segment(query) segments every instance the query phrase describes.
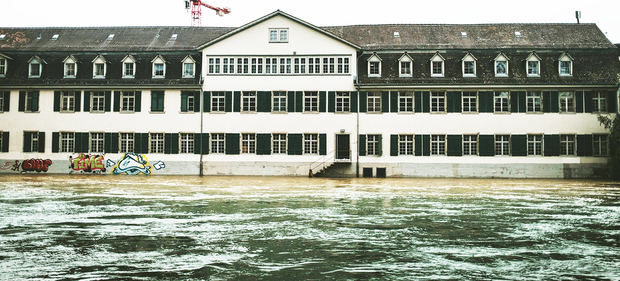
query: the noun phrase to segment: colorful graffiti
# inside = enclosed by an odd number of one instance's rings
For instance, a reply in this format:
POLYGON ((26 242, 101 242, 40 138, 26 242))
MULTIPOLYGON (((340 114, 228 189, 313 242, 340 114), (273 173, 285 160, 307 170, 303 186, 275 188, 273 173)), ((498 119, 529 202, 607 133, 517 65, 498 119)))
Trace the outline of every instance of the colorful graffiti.
POLYGON ((22 168, 23 172, 47 172, 49 167, 53 164, 52 160, 48 159, 42 160, 44 159, 31 159, 27 160, 22 161, 22 168))
POLYGON ((81 154, 74 158, 70 156, 69 158, 71 173, 75 172, 88 173, 101 173, 107 171, 104 162, 104 155, 95 155, 81 154))
POLYGON ((13 161, 15 162, 11 161, 4 162, 4 164, 0 166, 0 170, 6 170, 15 171, 19 172, 21 166, 21 162, 18 160, 13 161))
POLYGON ((118 175, 138 175, 142 174, 147 175, 151 175, 154 170, 160 170, 166 167, 164 162, 160 161, 151 164, 146 156, 146 155, 131 153, 125 153, 117 162, 108 159, 105 166, 113 168, 111 174, 118 175))

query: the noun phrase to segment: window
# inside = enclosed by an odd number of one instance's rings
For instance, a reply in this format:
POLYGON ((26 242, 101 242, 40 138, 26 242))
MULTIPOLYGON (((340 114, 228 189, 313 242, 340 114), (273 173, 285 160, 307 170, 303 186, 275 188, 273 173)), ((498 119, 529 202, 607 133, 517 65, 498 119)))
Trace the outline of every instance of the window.
POLYGON ((64 59, 64 73, 63 77, 66 78, 74 78, 76 77, 77 67, 76 60, 72 57, 74 56, 70 56, 64 59))
MULTIPOLYGON (((234 58, 223 58, 222 61, 223 63, 222 72, 226 74, 227 73, 234 73, 234 58)), ((192 77, 194 76, 194 71, 192 70, 191 78, 192 77)), ((194 69, 194 66, 192 66, 192 69, 194 69)))
POLYGON ((368 77, 381 77, 381 61, 380 57, 375 54, 374 54, 368 58, 368 77))
POLYGON ((24 144, 24 152, 38 152, 39 150, 39 132, 25 132, 24 135, 25 139, 24 144), (30 142, 27 142, 28 139, 30 139, 30 142))
MULTIPOLYGON (((286 58, 286 73, 291 73, 291 58, 286 58)), ((282 73, 284 73, 283 71, 282 73)))
POLYGON ((328 58, 323 58, 323 73, 329 73, 328 67, 329 68, 328 58))
POLYGON ((93 78, 97 79, 101 79, 105 78, 106 74, 107 66, 107 62, 103 56, 99 55, 92 61, 93 67, 93 78))
POLYGON ((4 58, 0 57, 0 77, 4 77, 6 76, 7 68, 7 60, 4 58))
POLYGON ((192 133, 180 133, 180 153, 194 153, 194 134, 192 133))
POLYGON ((318 134, 304 134, 304 154, 318 154, 318 134))
POLYGON ((576 151, 575 146, 575 135, 560 135, 560 155, 569 156, 574 156, 576 151))
POLYGON ((430 111, 433 112, 444 112, 446 111, 445 104, 445 92, 431 92, 431 100, 430 98, 431 106, 430 111))
POLYGON ((541 135, 533 135, 529 134, 531 135, 527 135, 527 155, 530 156, 541 156, 542 154, 543 140, 543 136, 541 135))
POLYGON ((575 112, 574 92, 560 92, 559 95, 559 100, 560 106, 559 111, 562 112, 575 112))
POLYGON ((381 135, 367 135, 366 140, 366 151, 368 156, 380 156, 381 152, 381 150, 380 145, 381 145, 380 141, 381 135))
POLYGON ((308 73, 313 74, 314 72, 315 63, 314 58, 309 58, 308 61, 308 73))
POLYGON ((472 55, 468 53, 462 60, 462 69, 463 77, 475 77, 476 75, 476 58, 472 55))
POLYGON ((337 59, 338 65, 337 73, 341 74, 342 73, 343 73, 344 64, 343 62, 343 58, 339 58, 337 59))
POLYGON ((444 75, 444 58, 438 53, 436 53, 431 59, 431 77, 443 77, 444 75))
POLYGON ((273 141, 272 148, 272 153, 275 154, 285 154, 287 153, 286 149, 287 145, 286 140, 286 134, 273 134, 272 137, 272 143, 273 141))
POLYGON ((122 78, 135 78, 135 59, 132 55, 128 55, 121 61, 122 65, 122 78))
POLYGON ((257 73, 259 73, 259 74, 263 73, 263 60, 262 58, 258 58, 257 67, 257 73))
POLYGON ((241 153, 250 154, 252 154, 256 153, 256 134, 251 134, 245 133, 241 135, 241 153))
MULTIPOLYGON (((183 68, 182 72, 183 70, 182 77, 185 78, 194 78, 195 76, 195 61, 191 56, 187 56, 182 62, 183 68)), ((224 69, 224 73, 227 73, 227 63, 225 62, 223 66, 224 69)), ((228 60, 225 57, 224 61, 228 60)))
POLYGON ((508 58, 502 53, 501 53, 495 58, 494 62, 495 66, 495 76, 498 77, 508 77, 508 58))
POLYGON ((399 135, 399 155, 414 155, 414 136, 412 135, 399 135))
POLYGON ((273 109, 272 107, 273 112, 286 112, 287 102, 287 98, 286 94, 288 94, 284 91, 276 91, 272 93, 273 103, 273 109))
POLYGON ((608 156, 608 135, 593 135, 593 155, 596 156, 608 156))
POLYGON ((414 111, 413 104, 413 92, 400 92, 398 93, 399 99, 398 98, 399 104, 399 112, 402 112, 411 113, 414 111))
POLYGON ((335 111, 338 112, 350 112, 350 96, 349 92, 336 92, 335 103, 336 101, 335 107, 335 111))
POLYGON ((462 112, 467 112, 471 113, 473 112, 477 112, 477 92, 463 92, 462 95, 462 112))
POLYGON ((212 92, 211 99, 211 111, 214 112, 225 112, 225 92, 212 92))
MULTIPOLYGON (((187 108, 185 110, 182 108, 181 107, 181 112, 194 112, 196 103, 193 93, 186 93, 186 95, 181 97, 186 99, 186 104, 187 108)), ((183 105, 183 100, 182 103, 183 105)))
POLYGON ((301 61, 301 73, 304 74, 306 73, 306 58, 302 58, 300 59, 301 61))
POLYGON ((225 153, 225 134, 221 133, 211 133, 211 153, 217 154, 221 154, 225 153))
POLYGON ((24 111, 27 112, 38 112, 39 108, 38 104, 39 102, 39 92, 37 91, 29 91, 25 93, 25 97, 24 102, 25 102, 24 107, 24 111))
POLYGON ((76 93, 72 92, 65 91, 61 92, 61 106, 60 111, 63 112, 74 112, 75 110, 75 97, 76 93))
POLYGON ((132 91, 124 91, 122 92, 121 93, 121 112, 134 112, 135 110, 135 93, 132 91))
POLYGON ((446 139, 445 135, 431 135, 431 155, 446 155, 446 139))
POLYGON ((527 112, 539 112, 543 111, 541 106, 542 102, 541 92, 527 92, 527 112))
POLYGON ((349 73, 349 58, 344 58, 344 73, 347 74, 349 73))
POLYGON ((335 66, 335 59, 333 58, 329 58, 329 73, 335 73, 334 64, 335 66))
POLYGON ((318 92, 304 92, 304 112, 318 112, 318 92))
POLYGON ((29 64, 29 78, 39 78, 41 77, 42 67, 42 61, 41 59, 37 57, 34 57, 30 59, 29 64))
POLYGON ((510 155, 510 135, 495 135, 495 155, 500 156, 506 156, 510 155))
POLYGON ((561 76, 572 76, 573 70, 573 60, 571 56, 565 53, 560 57, 558 64, 559 69, 558 69, 560 77, 561 76))
MULTIPOLYGON (((317 74, 321 73, 320 72, 321 67, 320 62, 320 58, 315 58, 315 71, 313 71, 317 74)), ((310 73, 312 73, 311 71, 310 73)))
POLYGON ((298 74, 299 72, 300 74, 300 59, 298 58, 294 58, 294 73, 298 74))
POLYGON ((91 92, 90 99, 91 106, 90 107, 90 112, 104 112, 105 110, 105 93, 100 91, 96 92, 91 92))
POLYGON ((399 58, 399 77, 412 77, 412 58, 406 53, 399 58))
POLYGON ((123 153, 130 153, 134 151, 134 134, 132 133, 120 133, 120 152, 123 153))
POLYGON ((478 154, 478 136, 476 135, 463 135, 463 155, 465 155, 474 156, 478 154))
MULTIPOLYGON (((213 58, 209 58, 208 61, 208 73, 215 73, 215 69, 214 65, 215 59, 213 58)), ((241 73, 241 58, 239 58, 239 68, 238 72, 241 73)))
POLYGON ((607 98, 605 94, 600 92, 596 92, 595 94, 594 92, 593 103, 593 112, 596 113, 606 113, 607 111, 607 98))
POLYGON ((510 112, 509 105, 510 105, 509 98, 509 92, 505 91, 501 91, 499 92, 495 92, 494 95, 494 112, 498 113, 503 112, 501 113, 510 112))
POLYGON ((531 53, 526 60, 526 64, 527 74, 528 77, 540 77, 540 58, 535 54, 537 53, 531 53))
POLYGON ((257 72, 257 58, 251 58, 251 73, 256 74, 257 72))
POLYGON ((242 94, 242 104, 241 111, 246 112, 255 112, 256 110, 256 92, 253 91, 249 92, 244 91, 242 94))
POLYGON ((164 91, 151 91, 151 112, 164 112, 164 91))
MULTIPOLYGON (((4 92, 0 91, 0 113, 5 111, 4 105, 5 95, 10 95, 10 92, 4 92)), ((1 145, 0 147, 1 149, 1 145)), ((8 99, 8 96, 7 97, 8 99)), ((8 111, 8 108, 7 109, 8 111)))
POLYGON ((162 56, 158 55, 151 61, 152 65, 152 78, 165 78, 166 68, 166 63, 162 56))
POLYGON ((100 132, 91 132, 90 135, 90 147, 89 151, 92 153, 104 153, 104 133, 100 132))
POLYGON ((381 112, 381 93, 379 92, 370 92, 368 93, 367 102, 367 111, 370 112, 381 112))
POLYGON ((269 42, 272 43, 284 43, 288 42, 288 29, 286 28, 270 28, 269 31, 269 42))
POLYGON ((60 135, 60 152, 67 153, 73 153, 75 150, 75 134, 72 132, 61 132, 60 135))

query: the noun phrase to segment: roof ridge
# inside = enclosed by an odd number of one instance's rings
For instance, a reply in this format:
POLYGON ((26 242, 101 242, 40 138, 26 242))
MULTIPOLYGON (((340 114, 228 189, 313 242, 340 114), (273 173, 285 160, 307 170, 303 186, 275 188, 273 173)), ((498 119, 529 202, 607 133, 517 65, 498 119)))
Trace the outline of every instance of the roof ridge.
POLYGON ((86 29, 110 29, 114 28, 133 29, 148 28, 152 29, 165 28, 177 28, 198 29, 211 29, 232 28, 236 27, 211 27, 213 26, 206 27, 184 26, 92 26, 70 27, 64 26, 41 27, 6 27, 0 26, 0 29, 29 29, 33 30, 40 29, 46 30, 61 29, 71 30, 86 29))
POLYGON ((507 25, 527 25, 529 26, 538 25, 587 25, 591 26, 592 25, 596 25, 596 23, 579 23, 581 24, 573 23, 477 23, 469 24, 471 23, 463 24, 445 24, 437 23, 439 24, 427 23, 413 23, 415 24, 408 23, 400 24, 392 23, 387 24, 364 24, 344 25, 322 26, 319 27, 326 28, 354 27, 373 26, 484 26, 507 25))

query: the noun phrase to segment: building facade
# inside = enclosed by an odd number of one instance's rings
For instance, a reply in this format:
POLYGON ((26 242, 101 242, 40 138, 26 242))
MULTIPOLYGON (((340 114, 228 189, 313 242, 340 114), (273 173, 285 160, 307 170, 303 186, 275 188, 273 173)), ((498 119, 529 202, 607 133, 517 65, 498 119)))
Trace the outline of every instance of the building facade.
POLYGON ((609 149, 608 132, 598 123, 598 115, 618 113, 618 50, 594 24, 409 25, 373 25, 318 27, 278 10, 238 28, 157 27, 81 28, 0 28, 0 173, 34 172, 69 173, 217 175, 314 175, 413 177, 518 177, 559 178, 592 177, 602 172, 609 149))

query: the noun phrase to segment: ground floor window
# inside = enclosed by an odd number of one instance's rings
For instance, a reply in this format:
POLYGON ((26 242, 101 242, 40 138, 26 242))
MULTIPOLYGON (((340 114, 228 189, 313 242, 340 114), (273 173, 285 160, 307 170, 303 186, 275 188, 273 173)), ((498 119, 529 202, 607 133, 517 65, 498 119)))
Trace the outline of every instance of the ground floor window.
POLYGON ((242 133, 241 144, 241 153, 252 154, 256 153, 256 134, 252 134, 247 133, 243 134, 242 133))
POLYGON ((510 155, 510 135, 495 135, 495 155, 500 156, 506 156, 510 155))
POLYGON ((60 148, 60 152, 71 152, 71 153, 75 151, 74 147, 75 143, 75 134, 72 132, 61 132, 60 141, 61 146, 60 148))
POLYGON ((180 133, 180 153, 194 153, 194 134, 192 133, 180 133))
POLYGON ((286 134, 273 134, 272 137, 273 144, 272 145, 272 150, 273 154, 285 154, 287 153, 286 149, 287 145, 286 140, 286 134))
POLYGON ((149 152, 152 153, 164 153, 164 133, 150 133, 149 136, 149 152))
POLYGON ((608 154, 608 135, 593 135, 593 155, 596 156, 607 156, 608 154))
POLYGON ((431 155, 446 155, 446 139, 445 135, 431 135, 431 155))
POLYGON ((121 153, 125 153, 134 152, 134 134, 132 133, 120 133, 120 151, 121 153))
POLYGON ((560 138, 560 154, 562 155, 571 156, 575 155, 575 150, 576 152, 575 145, 575 135, 561 135, 560 138))
POLYGON ((527 155, 532 156, 542 156, 543 136, 541 135, 528 135, 527 138, 527 155))
POLYGON ((211 153, 220 154, 226 153, 225 152, 225 134, 221 133, 212 133, 211 136, 211 153))
POLYGON ((413 155, 414 153, 414 136, 412 135, 399 135, 399 155, 413 155))
POLYGON ((477 155, 478 153, 478 136, 476 135, 463 135, 463 155, 477 155))
POLYGON ((374 155, 379 156, 380 154, 380 141, 381 135, 367 135, 367 155, 371 156, 374 155))
POLYGON ((93 153, 103 153, 104 151, 104 133, 100 132, 91 132, 90 135, 90 152, 93 153))
POLYGON ((318 134, 304 134, 304 154, 318 154, 318 134))

